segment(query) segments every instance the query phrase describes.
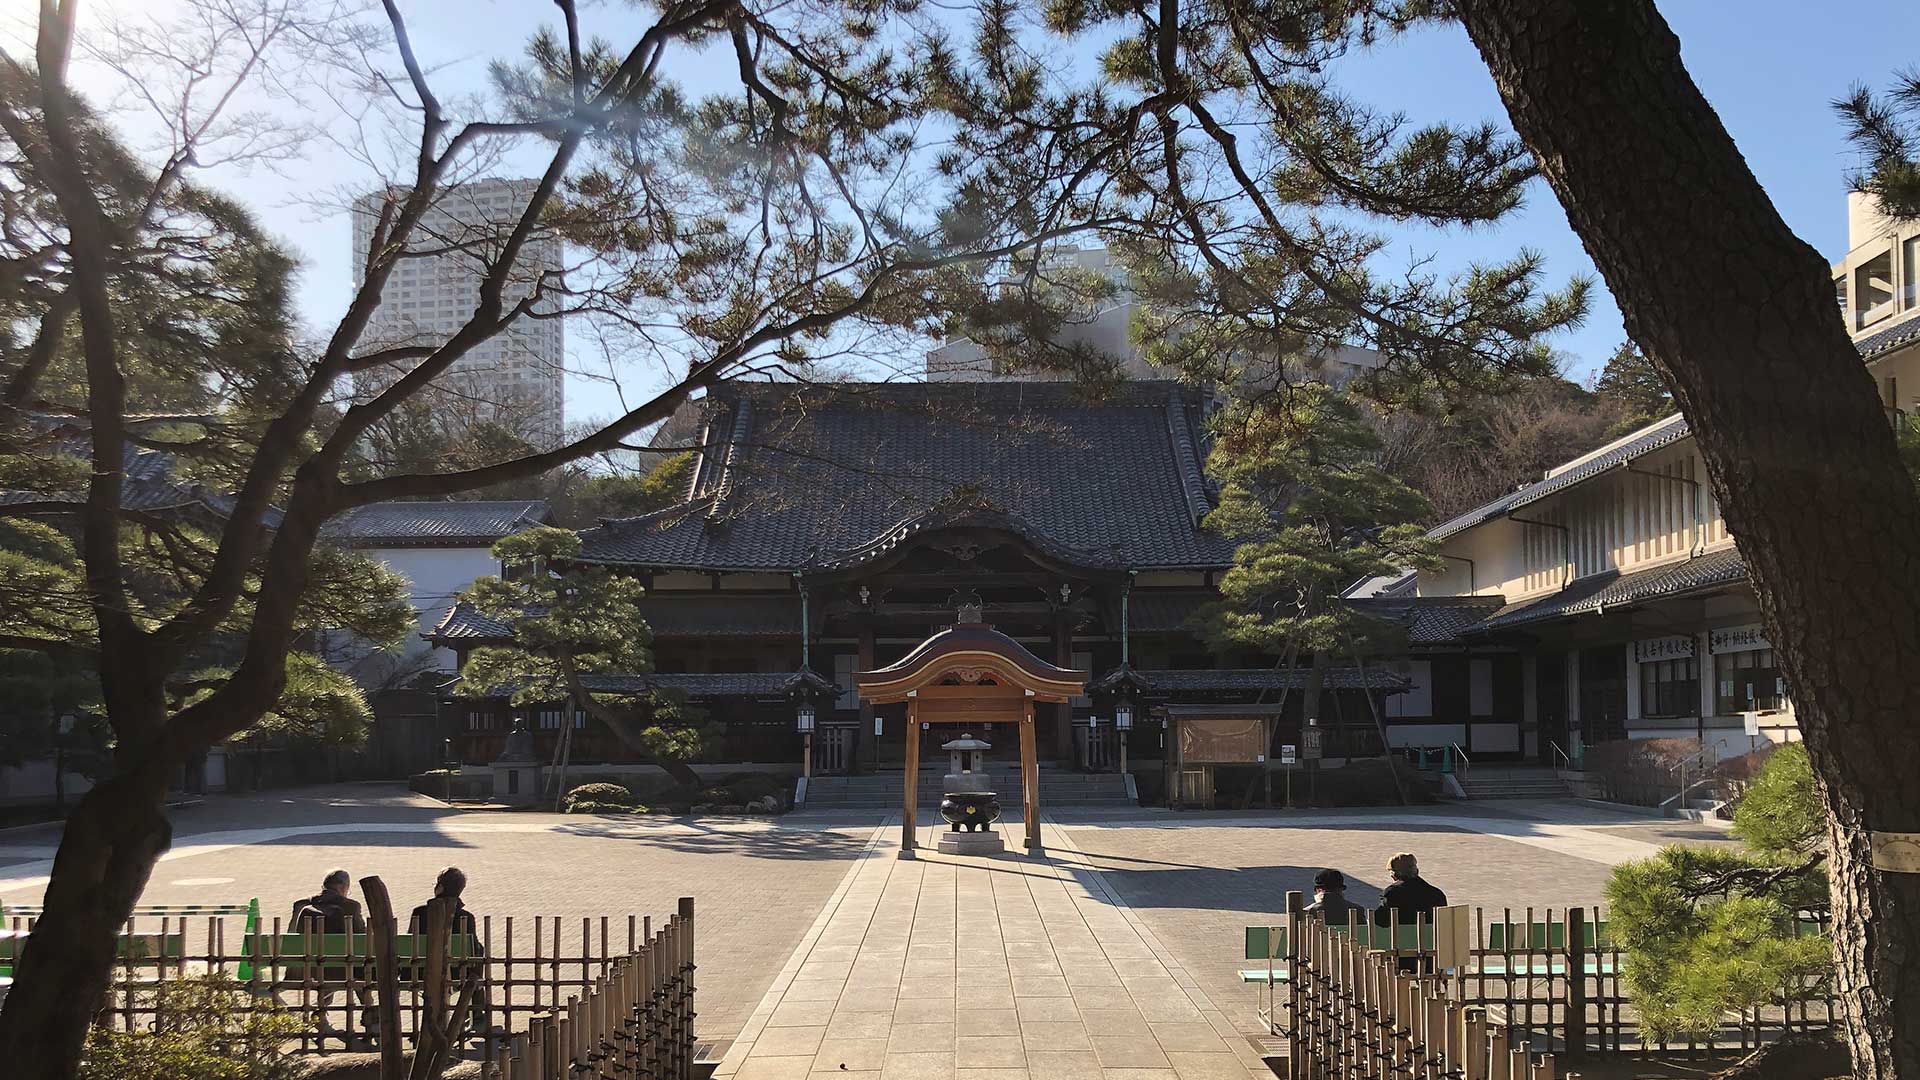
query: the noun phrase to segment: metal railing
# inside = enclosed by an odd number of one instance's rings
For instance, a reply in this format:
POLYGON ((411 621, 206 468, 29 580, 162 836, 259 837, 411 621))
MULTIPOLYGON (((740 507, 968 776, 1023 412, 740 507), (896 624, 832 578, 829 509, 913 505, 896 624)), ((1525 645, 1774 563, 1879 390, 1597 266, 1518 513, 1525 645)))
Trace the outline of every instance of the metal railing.
POLYGON ((1713 745, 1709 744, 1667 768, 1669 778, 1678 775, 1678 788, 1676 794, 1670 799, 1663 801, 1660 805, 1663 809, 1670 803, 1684 798, 1685 794, 1701 780, 1708 779, 1699 775, 1710 769, 1718 763, 1718 755, 1713 745), (1696 774, 1694 783, 1689 783, 1688 776, 1690 769, 1696 774))
POLYGON ((1448 743, 1449 751, 1458 758, 1460 763, 1456 771, 1457 776, 1464 782, 1471 767, 1471 759, 1462 746, 1456 742, 1448 743))
POLYGON ((1686 809, 1687 796, 1693 791, 1702 787, 1713 787, 1715 800, 1724 802, 1724 797, 1719 790, 1720 780, 1716 777, 1697 777, 1693 782, 1660 803, 1659 808, 1664 812, 1677 803, 1680 809, 1686 809))
POLYGON ((1576 771, 1571 756, 1555 741, 1550 739, 1549 744, 1554 755, 1564 764, 1564 768, 1568 771, 1576 771))

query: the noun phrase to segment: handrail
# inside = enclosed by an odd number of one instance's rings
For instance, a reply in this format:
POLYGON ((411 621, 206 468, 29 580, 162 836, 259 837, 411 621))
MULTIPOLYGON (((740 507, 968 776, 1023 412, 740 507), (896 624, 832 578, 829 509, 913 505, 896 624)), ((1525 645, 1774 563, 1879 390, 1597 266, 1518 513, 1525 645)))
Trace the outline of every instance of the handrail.
POLYGON ((1707 785, 1720 783, 1719 777, 1698 777, 1676 794, 1662 801, 1658 808, 1663 810, 1677 802, 1684 802, 1686 796, 1695 789, 1707 785))
POLYGON ((1451 742, 1448 744, 1453 753, 1457 755, 1462 764, 1461 768, 1457 771, 1463 776, 1471 767, 1471 760, 1464 749, 1458 742, 1451 742))
POLYGON ((1574 771, 1573 764, 1569 755, 1555 740, 1549 740, 1549 745, 1552 750, 1565 764, 1565 768, 1569 771, 1574 771))

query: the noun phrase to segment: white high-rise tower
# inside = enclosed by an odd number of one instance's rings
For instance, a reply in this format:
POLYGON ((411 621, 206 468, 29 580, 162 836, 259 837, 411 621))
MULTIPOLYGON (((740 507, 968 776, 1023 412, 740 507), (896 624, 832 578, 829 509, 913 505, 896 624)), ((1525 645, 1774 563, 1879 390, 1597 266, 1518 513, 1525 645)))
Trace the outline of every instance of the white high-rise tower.
MULTIPOLYGON (((423 254, 402 260, 387 281, 380 306, 361 341, 361 353, 401 344, 437 345, 449 339, 468 320, 477 302, 480 279, 537 185, 535 180, 490 179, 449 187, 423 219, 408 247, 423 254)), ((452 429, 482 421, 500 422, 538 446, 552 446, 563 430, 564 334, 561 318, 522 317, 462 357, 435 383, 434 414, 452 429)), ((560 240, 538 233, 527 245, 503 297, 507 308, 527 296, 544 274, 558 276, 563 266, 560 240)), ((354 285, 362 285, 370 242, 385 196, 377 192, 358 199, 353 208, 354 285)), ((373 395, 413 366, 412 361, 357 373, 355 396, 373 395)), ((552 311, 552 304, 541 304, 535 311, 552 311)))

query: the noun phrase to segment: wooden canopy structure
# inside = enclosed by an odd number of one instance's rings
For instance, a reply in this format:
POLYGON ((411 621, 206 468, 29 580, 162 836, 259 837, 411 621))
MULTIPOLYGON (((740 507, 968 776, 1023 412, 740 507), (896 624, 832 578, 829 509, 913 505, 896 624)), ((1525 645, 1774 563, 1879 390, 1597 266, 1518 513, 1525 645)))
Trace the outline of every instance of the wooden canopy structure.
POLYGON ((1042 660, 1012 638, 978 622, 957 624, 933 635, 895 664, 854 675, 860 699, 875 704, 907 702, 907 720, 902 854, 909 857, 915 848, 920 729, 921 724, 952 724, 1013 723, 1018 724, 1022 783, 1022 810, 1028 851, 1041 851, 1034 702, 1066 703, 1083 693, 1089 673, 1054 666, 1042 660))

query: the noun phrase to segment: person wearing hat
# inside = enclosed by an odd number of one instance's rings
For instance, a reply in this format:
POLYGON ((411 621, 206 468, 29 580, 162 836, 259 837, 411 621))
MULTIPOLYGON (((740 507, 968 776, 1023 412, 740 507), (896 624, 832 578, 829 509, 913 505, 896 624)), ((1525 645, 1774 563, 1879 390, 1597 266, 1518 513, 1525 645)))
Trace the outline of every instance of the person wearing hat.
POLYGON ((1345 898, 1345 876, 1337 869, 1328 868, 1320 871, 1314 877, 1314 901, 1303 910, 1310 917, 1319 918, 1332 927, 1348 927, 1352 915, 1358 914, 1361 919, 1365 920, 1365 909, 1345 898))
POLYGON ((1388 926, 1396 911, 1400 925, 1413 926, 1422 916, 1430 923, 1435 909, 1447 905, 1445 893, 1421 877, 1415 855, 1402 852, 1391 859, 1389 865, 1392 882, 1383 890, 1381 903, 1374 913, 1375 925, 1388 926))

